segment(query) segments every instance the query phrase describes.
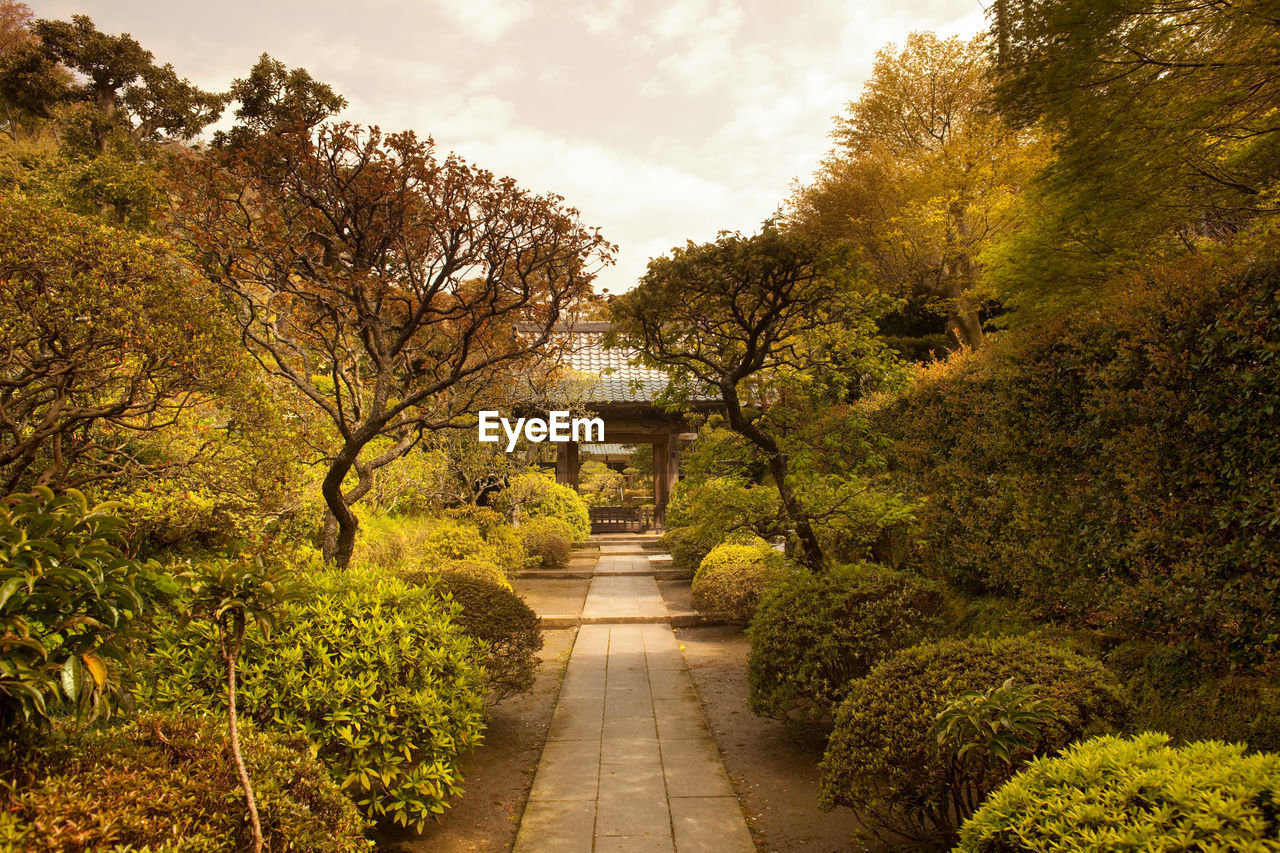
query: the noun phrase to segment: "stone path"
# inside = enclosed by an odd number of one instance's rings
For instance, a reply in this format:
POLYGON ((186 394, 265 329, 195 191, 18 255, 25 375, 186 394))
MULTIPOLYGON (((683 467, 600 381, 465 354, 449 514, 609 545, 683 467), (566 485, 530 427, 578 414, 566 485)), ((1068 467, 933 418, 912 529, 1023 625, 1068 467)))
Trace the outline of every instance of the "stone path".
POLYGON ((582 620, 513 853, 600 853, 606 851, 689 853, 751 853, 756 850, 705 719, 645 553, 637 543, 611 537, 604 542, 581 615, 582 620))

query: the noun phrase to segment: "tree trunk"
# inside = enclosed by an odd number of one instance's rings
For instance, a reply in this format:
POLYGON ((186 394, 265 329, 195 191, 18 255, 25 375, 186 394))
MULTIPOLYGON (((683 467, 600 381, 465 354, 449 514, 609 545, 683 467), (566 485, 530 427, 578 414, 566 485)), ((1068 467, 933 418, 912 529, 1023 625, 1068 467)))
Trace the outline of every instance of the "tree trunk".
MULTIPOLYGON (((248 773, 242 757, 238 732, 236 666, 240 649, 241 640, 238 635, 232 646, 228 648, 225 629, 220 626, 223 654, 227 669, 229 712, 229 737, 233 759, 241 784, 246 796, 252 831, 254 853, 263 853, 264 841, 254 793, 248 773)), ((242 634, 243 628, 237 619, 240 628, 236 635, 242 634)))
POLYGON ((788 466, 785 456, 774 438, 763 431, 743 413, 735 385, 726 383, 719 386, 730 427, 768 454, 770 470, 774 477, 785 513, 794 525, 800 543, 803 563, 814 573, 823 571, 825 562, 819 541, 813 529, 811 521, 787 480, 788 466))
POLYGON ((802 561, 812 572, 818 573, 824 570, 824 558, 820 544, 811 522, 787 481, 788 466, 781 452, 770 455, 769 466, 776 483, 784 510, 795 526, 801 550, 802 561))
POLYGON ((348 443, 331 463, 321 486, 322 494, 337 525, 337 532, 331 544, 326 530, 324 559, 343 569, 348 567, 353 553, 358 524, 358 520, 348 505, 348 501, 342 490, 342 484, 352 467, 361 447, 348 443))
POLYGON ((954 306, 947 322, 946 328, 949 335, 953 337, 958 345, 975 350, 981 347, 984 339, 980 321, 976 311, 972 309, 967 299, 963 297, 957 297, 954 302, 954 306))

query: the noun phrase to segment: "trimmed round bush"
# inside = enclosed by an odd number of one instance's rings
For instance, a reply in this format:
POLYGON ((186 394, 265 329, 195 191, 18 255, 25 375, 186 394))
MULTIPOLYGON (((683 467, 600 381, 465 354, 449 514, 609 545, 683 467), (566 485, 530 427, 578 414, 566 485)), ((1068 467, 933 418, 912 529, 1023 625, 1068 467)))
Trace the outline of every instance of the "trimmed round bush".
POLYGON ((853 679, 860 678, 887 654, 943 633, 947 604, 942 588, 935 582, 872 564, 835 567, 821 574, 799 571, 788 574, 766 590, 747 632, 752 644, 748 663, 749 705, 756 714, 787 720, 828 724, 853 679))
MULTIPOLYGON (((426 573, 433 573, 443 576, 463 576, 495 584, 510 592, 514 590, 505 572, 495 563, 483 560, 464 559, 450 561, 440 564, 438 568, 426 569, 426 573)), ((411 573, 401 573, 405 576, 411 573)))
POLYGON ((958 850, 967 853, 999 853, 1003 851, 1036 851, 1199 850, 1280 851, 1280 755, 1269 753, 1245 755, 1243 746, 1210 741, 1174 748, 1163 733, 1145 733, 1132 738, 1104 736, 1073 745, 1058 757, 1038 759, 992 795, 962 828, 958 850))
POLYGON ((515 513, 522 519, 533 518, 553 518, 565 522, 571 529, 570 542, 585 541, 590 537, 591 527, 588 507, 577 491, 568 485, 557 483, 553 476, 540 471, 528 471, 512 478, 497 500, 499 506, 515 513))
POLYGON ((784 557, 761 538, 745 544, 727 543, 717 546, 702 561, 693 579, 691 591, 692 606, 700 612, 717 614, 734 623, 746 624, 754 614, 766 586, 783 575, 786 570, 784 557))
MULTIPOLYGON (((140 849, 205 853, 251 849, 251 833, 244 796, 230 754, 224 720, 147 713, 127 724, 96 731, 46 748, 30 768, 36 775, 7 794, 4 810, 9 819, 0 825, 0 849, 38 853, 72 850, 140 849)), ((241 729, 242 752, 252 781, 266 845, 273 851, 344 853, 371 849, 362 836, 367 822, 312 754, 306 737, 274 735, 241 729)))
POLYGON ((567 523, 555 518, 528 518, 517 529, 529 558, 537 561, 538 567, 546 569, 559 569, 567 565, 570 557, 573 532, 567 523))
POLYGON ((1054 752, 1082 736, 1108 731, 1123 724, 1127 714, 1117 679, 1098 662, 1041 640, 1025 637, 951 639, 896 652, 850 686, 840 707, 821 767, 821 804, 828 809, 838 805, 854 809, 871 830, 885 829, 920 842, 954 842, 958 825, 988 793, 1008 778, 1004 768, 953 761, 941 751, 931 730, 940 711, 969 691, 989 691, 1011 678, 1051 704, 1057 713, 1041 730, 1038 753, 1054 752))
MULTIPOLYGON (((484 652, 454 621, 460 608, 444 601, 431 585, 415 585, 375 569, 354 568, 344 571, 326 571, 307 578, 304 597, 287 605, 278 629, 267 642, 256 630, 247 634, 241 664, 240 713, 263 727, 308 735, 335 779, 368 816, 420 829, 461 792, 460 756, 480 741, 483 730, 485 679, 477 662, 484 652)), ((194 622, 184 627, 171 623, 158 629, 148 663, 150 673, 138 683, 139 700, 145 704, 202 713, 212 707, 225 714, 224 674, 212 626, 194 622)))
POLYGON ((487 700, 492 704, 532 688, 539 662, 538 653, 543 645, 539 617, 505 580, 501 583, 480 575, 445 570, 441 573, 424 577, 422 573, 410 573, 405 579, 418 583, 433 583, 437 594, 447 594, 462 609, 453 619, 467 634, 483 644, 483 652, 479 660, 485 671, 488 688, 487 700))
POLYGON ((662 538, 663 545, 671 555, 673 568, 695 572, 705 558, 716 545, 710 537, 700 534, 696 528, 682 527, 674 528, 668 527, 662 538))

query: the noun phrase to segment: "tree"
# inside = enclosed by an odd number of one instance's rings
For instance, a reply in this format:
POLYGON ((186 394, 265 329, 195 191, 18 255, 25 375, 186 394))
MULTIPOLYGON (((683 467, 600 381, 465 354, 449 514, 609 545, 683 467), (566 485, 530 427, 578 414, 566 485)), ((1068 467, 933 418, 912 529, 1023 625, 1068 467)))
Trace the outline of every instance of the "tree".
POLYGON ((109 475, 132 462, 131 441, 139 432, 160 430, 233 379, 243 367, 217 294, 164 239, 132 236, 96 220, 59 210, 47 201, 11 194, 0 200, 0 302, 11 307, 0 315, 0 482, 7 493, 25 484, 81 485, 109 475))
POLYGON ((246 78, 234 80, 229 96, 239 104, 235 112, 238 124, 228 131, 219 131, 214 138, 214 146, 221 148, 243 148, 265 134, 292 134, 305 133, 345 108, 347 101, 328 85, 314 79, 305 69, 288 67, 264 53, 246 78))
POLYGON ((536 196, 453 155, 438 160, 431 141, 338 123, 303 132, 266 133, 225 151, 181 157, 174 169, 175 222, 209 276, 236 305, 241 337, 267 374, 293 384, 336 430, 321 490, 333 519, 324 542, 326 557, 345 567, 350 560, 358 523, 351 507, 370 490, 375 472, 415 447, 426 433, 456 426, 461 418, 474 415, 479 400, 490 406, 517 384, 510 375, 539 353, 563 312, 588 292, 596 265, 611 262, 613 248, 555 196, 536 196), (373 457, 364 452, 377 436, 393 439, 373 457))
POLYGON ((164 139, 189 140, 220 116, 226 96, 205 92, 177 75, 171 64, 156 65, 153 55, 128 34, 113 36, 99 32, 88 16, 76 15, 69 21, 36 20, 30 28, 39 42, 19 48, 14 55, 14 67, 46 68, 45 82, 54 79, 59 66, 75 74, 61 86, 51 85, 26 89, 25 107, 44 118, 51 117, 54 109, 64 103, 82 106, 74 120, 87 148, 102 155, 113 140, 123 140, 136 144, 164 139))
POLYGON ((911 33, 900 52, 893 44, 882 49, 862 95, 835 124, 836 149, 827 157, 813 185, 800 189, 792 199, 793 218, 804 231, 851 243, 869 264, 872 284, 890 294, 927 296, 947 318, 947 331, 958 344, 976 349, 984 340, 978 308, 991 294, 982 286, 978 256, 991 241, 1017 224, 1015 198, 1045 158, 1045 143, 1032 131, 1016 132, 989 110, 990 70, 982 40, 940 39, 930 33, 911 33))
POLYGON ((787 448, 767 417, 770 402, 779 399, 779 382, 819 367, 820 354, 805 337, 841 326, 850 307, 846 259, 827 253, 820 241, 788 235, 769 220, 757 235, 722 232, 715 242, 674 249, 669 256, 651 259, 647 273, 633 290, 613 300, 612 341, 638 349, 646 362, 669 371, 676 389, 714 388, 722 401, 729 426, 765 454, 787 516, 794 527, 804 562, 815 572, 823 569, 824 555, 809 512, 796 493, 787 448))
POLYGON ((1094 298, 1117 270, 1196 251, 1274 221, 1280 189, 1280 125, 1274 120, 1280 104, 1280 15, 1268 0, 1187 0, 1100 0, 1006 0, 993 9, 993 31, 1000 46, 996 92, 999 109, 1016 127, 1040 126, 1054 137, 1057 157, 1034 182, 1038 219, 1001 251, 1000 286, 1013 294, 1027 293, 1024 304, 1055 297, 1073 300, 1094 298))

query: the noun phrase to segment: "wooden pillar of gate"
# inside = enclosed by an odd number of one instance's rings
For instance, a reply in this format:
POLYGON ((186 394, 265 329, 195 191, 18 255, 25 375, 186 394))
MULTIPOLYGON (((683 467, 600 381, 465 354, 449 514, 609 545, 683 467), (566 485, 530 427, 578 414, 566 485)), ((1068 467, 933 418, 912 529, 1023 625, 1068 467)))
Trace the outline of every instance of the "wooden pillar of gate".
POLYGON ((579 470, 580 466, 579 453, 579 447, 577 442, 557 442, 556 447, 556 478, 558 483, 569 485, 576 489, 579 483, 579 470))

